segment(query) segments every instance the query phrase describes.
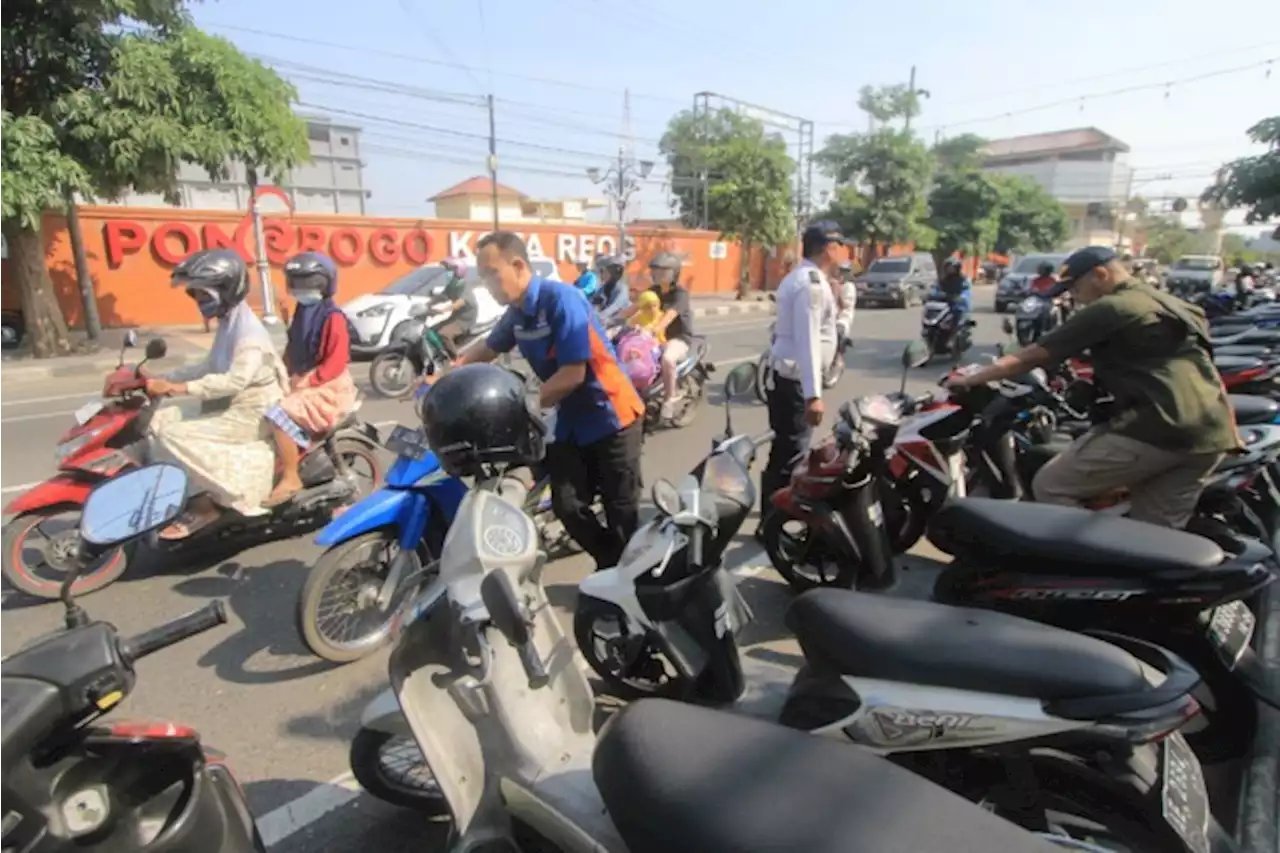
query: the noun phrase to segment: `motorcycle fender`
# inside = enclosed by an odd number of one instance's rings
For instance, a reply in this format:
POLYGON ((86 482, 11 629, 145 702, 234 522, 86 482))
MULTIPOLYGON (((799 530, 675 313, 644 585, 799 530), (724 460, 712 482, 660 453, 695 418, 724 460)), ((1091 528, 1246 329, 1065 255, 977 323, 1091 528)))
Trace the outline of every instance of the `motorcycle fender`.
POLYGON ((430 504, 425 495, 412 490, 382 489, 366 497, 329 522, 316 537, 315 543, 324 547, 331 547, 368 532, 387 527, 395 527, 399 532, 401 550, 412 550, 417 547, 430 516, 430 504))
POLYGON ((373 730, 394 736, 412 737, 412 733, 395 693, 392 689, 388 688, 367 705, 361 715, 361 728, 373 730))
POLYGON ((63 504, 83 505, 88 495, 100 481, 96 480, 91 481, 64 474, 58 474, 18 496, 4 507, 4 515, 16 515, 63 504))
POLYGON ((350 439, 367 445, 374 448, 381 447, 381 438, 376 427, 369 423, 361 421, 354 424, 337 432, 334 436, 335 440, 350 439))

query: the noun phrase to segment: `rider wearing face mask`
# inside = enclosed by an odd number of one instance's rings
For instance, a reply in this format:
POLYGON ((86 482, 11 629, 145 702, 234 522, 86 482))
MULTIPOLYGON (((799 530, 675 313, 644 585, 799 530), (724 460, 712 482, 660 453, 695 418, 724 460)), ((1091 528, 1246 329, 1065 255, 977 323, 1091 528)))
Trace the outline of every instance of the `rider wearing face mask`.
POLYGON ((315 437, 331 431, 352 408, 356 398, 356 388, 349 371, 349 333, 346 317, 336 303, 337 267, 328 256, 315 252, 305 252, 291 259, 284 267, 288 293, 298 303, 289 328, 284 360, 290 376, 290 393, 266 414, 281 463, 281 477, 263 506, 274 506, 286 502, 304 487, 297 470, 301 452, 309 447, 315 437))
POLYGON ((949 384, 957 390, 1025 374, 1030 370, 1089 352, 1098 386, 1115 397, 1114 414, 1108 422, 1095 427, 1041 469, 1032 484, 1036 500, 1049 503, 1076 504, 1122 488, 1130 490, 1132 518, 1172 527, 1184 527, 1193 512, 1205 479, 1225 454, 1241 445, 1225 390, 1212 361, 1206 320, 1201 309, 1132 279, 1128 268, 1109 247, 1087 247, 1072 254, 1064 264, 1060 288, 1071 292, 1084 307, 1035 343, 949 384))
POLYGON ((288 375, 266 329, 245 302, 248 286, 245 262, 231 249, 199 251, 178 265, 171 274, 172 286, 184 289, 205 319, 217 320, 217 329, 210 353, 202 362, 175 370, 163 377, 146 379, 146 393, 153 398, 187 395, 199 400, 202 417, 185 419, 183 409, 175 405, 158 410, 150 422, 156 458, 182 465, 190 475, 192 499, 180 517, 158 535, 164 539, 182 539, 210 524, 227 508, 246 516, 263 513, 262 502, 271 491, 275 459, 274 448, 264 439, 263 416, 283 397, 288 375))

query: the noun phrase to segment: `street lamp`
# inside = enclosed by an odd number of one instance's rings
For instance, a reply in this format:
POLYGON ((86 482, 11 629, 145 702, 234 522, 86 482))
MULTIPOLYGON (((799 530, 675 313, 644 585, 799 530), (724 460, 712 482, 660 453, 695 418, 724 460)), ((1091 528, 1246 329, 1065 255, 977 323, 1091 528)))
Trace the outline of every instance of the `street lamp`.
POLYGON ((618 212, 618 252, 626 259, 626 209, 632 195, 640 189, 639 182, 647 178, 655 165, 653 161, 628 159, 623 149, 619 149, 617 163, 604 172, 599 167, 587 167, 586 174, 594 184, 603 184, 605 194, 615 202, 618 212))

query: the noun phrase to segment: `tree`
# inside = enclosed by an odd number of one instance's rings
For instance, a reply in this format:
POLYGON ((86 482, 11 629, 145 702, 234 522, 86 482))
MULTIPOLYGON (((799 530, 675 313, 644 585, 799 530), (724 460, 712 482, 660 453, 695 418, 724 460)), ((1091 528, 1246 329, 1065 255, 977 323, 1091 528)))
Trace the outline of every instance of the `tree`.
POLYGON ((920 225, 927 212, 926 197, 930 180, 932 158, 924 145, 907 132, 886 127, 870 133, 829 136, 813 160, 824 173, 835 179, 838 186, 830 212, 850 237, 875 244, 926 243, 930 233, 920 225))
POLYGON ((1268 222, 1273 217, 1280 216, 1280 115, 1261 120, 1246 132, 1254 143, 1269 145, 1269 150, 1260 155, 1237 159, 1225 165, 1218 173, 1216 182, 1204 191, 1201 199, 1228 208, 1246 208, 1246 223, 1268 222))
POLYGON ((61 208, 71 191, 88 198, 115 197, 128 188, 174 195, 178 165, 186 161, 204 167, 214 179, 227 177, 228 162, 235 160, 278 177, 309 156, 304 124, 288 107, 296 92, 270 69, 244 56, 230 43, 192 28, 181 0, 18 0, 7 5, 4 36, 3 230, 10 247, 13 274, 21 286, 25 318, 36 356, 51 356, 68 350, 68 333, 43 262, 42 213, 61 208))
POLYGON ((879 122, 884 123, 897 118, 909 119, 917 117, 921 113, 920 95, 925 93, 921 90, 912 91, 907 84, 893 84, 878 87, 864 86, 859 90, 858 107, 879 122))
POLYGON ((1163 264, 1169 264, 1182 255, 1196 253, 1203 242, 1201 235, 1191 232, 1174 218, 1150 217, 1145 221, 1146 244, 1144 255, 1155 259, 1163 264))
POLYGON ((1049 251, 1060 247, 1071 233, 1070 219, 1061 203, 1036 182, 1023 176, 1009 175, 991 175, 991 179, 999 192, 997 231, 992 246, 999 254, 1017 254, 1032 251, 1049 251))
POLYGON ((943 259, 957 253, 981 254, 995 239, 1000 222, 1001 191, 991 179, 976 169, 945 169, 940 171, 928 198, 929 214, 925 221, 935 234, 934 256, 940 268, 943 259))
POLYGON ((939 141, 932 147, 932 153, 940 166, 946 168, 976 168, 982 163, 982 150, 986 143, 984 138, 974 134, 967 133, 939 141))
POLYGON ((777 245, 793 239, 796 225, 792 207, 791 180, 795 166, 781 137, 767 133, 762 122, 724 108, 701 118, 685 111, 672 118, 659 146, 673 174, 681 177, 672 181, 675 204, 686 224, 702 224, 730 238, 739 239, 747 250, 754 245, 777 245), (703 173, 707 176, 705 197, 701 193, 703 173))

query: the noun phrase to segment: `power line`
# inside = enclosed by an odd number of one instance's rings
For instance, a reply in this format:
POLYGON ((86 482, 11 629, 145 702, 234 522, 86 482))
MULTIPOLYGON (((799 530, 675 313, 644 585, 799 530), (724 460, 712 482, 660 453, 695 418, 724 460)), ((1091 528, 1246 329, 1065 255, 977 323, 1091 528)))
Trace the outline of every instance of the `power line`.
MULTIPOLYGON (((348 45, 340 43, 247 27, 205 21, 204 26, 214 29, 249 34, 286 41, 402 60, 411 62, 474 72, 482 69, 457 63, 431 59, 422 56, 405 54, 380 49, 348 45)), ((617 95, 616 90, 568 81, 523 74, 495 71, 493 75, 544 84, 595 92, 603 92, 617 95)), ((638 94, 633 91, 633 96, 656 101, 687 105, 687 100, 652 94, 638 94)))

